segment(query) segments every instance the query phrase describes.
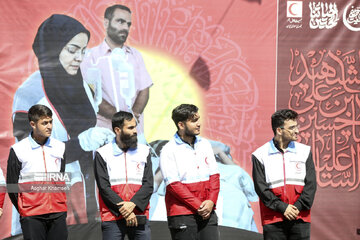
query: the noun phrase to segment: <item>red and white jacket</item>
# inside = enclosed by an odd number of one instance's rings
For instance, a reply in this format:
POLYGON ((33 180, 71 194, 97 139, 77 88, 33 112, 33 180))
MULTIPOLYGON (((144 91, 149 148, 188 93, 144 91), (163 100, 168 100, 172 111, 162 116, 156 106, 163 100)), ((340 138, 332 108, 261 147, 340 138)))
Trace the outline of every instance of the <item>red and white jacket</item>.
POLYGON ((1 167, 0 168, 0 208, 3 208, 5 198, 6 188, 6 184, 5 180, 1 167))
POLYGON ((50 186, 64 187, 65 182, 49 180, 47 173, 65 172, 65 144, 53 138, 48 138, 44 145, 40 145, 34 141, 30 134, 28 137, 13 145, 10 150, 7 167, 7 181, 9 192, 9 196, 13 204, 23 217, 54 213, 67 212, 66 195, 64 191, 55 191, 50 186), (34 187, 40 187, 45 186, 41 190, 31 189, 34 187), (26 188, 26 192, 21 190, 26 188))
POLYGON ((196 214, 202 202, 206 200, 211 200, 216 204, 220 188, 219 173, 213 151, 209 142, 205 139, 197 136, 194 143, 194 148, 182 140, 177 133, 162 149, 160 159, 160 166, 166 187, 166 192, 165 199, 168 216, 185 215, 196 214))
POLYGON ((119 211, 119 206, 116 204, 123 201, 130 201, 136 204, 134 211, 135 215, 145 215, 149 218, 149 202, 153 189, 153 180, 151 156, 149 149, 146 145, 138 144, 137 148, 128 150, 124 152, 119 148, 114 138, 113 141, 100 148, 96 151, 94 164, 96 181, 99 191, 99 201, 101 217, 102 221, 113 221, 123 218, 119 211))
POLYGON ((286 219, 283 214, 289 204, 295 205, 300 212, 297 219, 301 219, 306 222, 310 222, 310 210, 315 196, 316 188, 316 178, 314 165, 311 152, 309 146, 293 141, 289 143, 287 149, 283 152, 276 146, 273 139, 259 148, 252 154, 253 170, 253 178, 256 191, 260 199, 260 207, 262 223, 264 225, 282 221, 286 219))

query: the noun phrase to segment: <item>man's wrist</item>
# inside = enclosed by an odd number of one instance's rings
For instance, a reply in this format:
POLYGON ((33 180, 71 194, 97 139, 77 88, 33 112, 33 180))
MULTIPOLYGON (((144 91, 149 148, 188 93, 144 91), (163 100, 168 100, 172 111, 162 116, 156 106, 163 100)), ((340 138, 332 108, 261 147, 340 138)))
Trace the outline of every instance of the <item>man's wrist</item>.
POLYGON ((138 119, 138 117, 139 119, 141 115, 142 114, 135 111, 133 111, 134 116, 138 119))
POLYGON ((299 213, 302 209, 301 204, 299 202, 295 202, 294 205, 299 211, 299 213))
POLYGON ((276 209, 277 211, 283 214, 284 214, 289 204, 285 203, 281 201, 280 201, 277 206, 276 209))

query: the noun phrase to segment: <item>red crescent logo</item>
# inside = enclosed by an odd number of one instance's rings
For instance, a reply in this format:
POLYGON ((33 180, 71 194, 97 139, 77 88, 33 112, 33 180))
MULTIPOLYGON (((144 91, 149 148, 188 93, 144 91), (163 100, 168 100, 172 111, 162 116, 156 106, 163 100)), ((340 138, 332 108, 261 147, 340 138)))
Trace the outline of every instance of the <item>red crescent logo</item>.
POLYGON ((291 15, 295 16, 297 15, 293 13, 292 9, 293 5, 296 5, 298 3, 292 3, 291 5, 290 3, 288 10, 291 15))
POLYGON ((297 169, 301 169, 299 166, 300 162, 298 162, 297 164, 296 162, 296 167, 297 169))
POLYGON ((137 164, 137 168, 139 171, 140 167, 140 163, 137 164))
POLYGON ((208 166, 207 156, 205 159, 205 162, 208 166))

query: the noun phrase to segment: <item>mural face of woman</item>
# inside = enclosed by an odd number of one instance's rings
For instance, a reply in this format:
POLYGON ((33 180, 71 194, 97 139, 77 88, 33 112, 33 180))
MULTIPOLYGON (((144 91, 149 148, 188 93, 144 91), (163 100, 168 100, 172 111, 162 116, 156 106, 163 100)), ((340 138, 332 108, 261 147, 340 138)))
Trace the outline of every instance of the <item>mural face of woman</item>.
POLYGON ((79 33, 70 40, 64 47, 60 53, 59 58, 59 60, 66 72, 71 75, 76 75, 80 67, 80 65, 83 59, 88 42, 88 35, 84 33, 79 33))

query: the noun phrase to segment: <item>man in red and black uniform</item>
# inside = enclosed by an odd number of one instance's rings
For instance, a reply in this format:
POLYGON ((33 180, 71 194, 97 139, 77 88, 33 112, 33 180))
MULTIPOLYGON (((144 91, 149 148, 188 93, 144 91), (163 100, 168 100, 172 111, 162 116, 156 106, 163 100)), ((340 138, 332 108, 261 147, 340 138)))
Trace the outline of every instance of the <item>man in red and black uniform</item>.
POLYGON ((217 217, 214 211, 219 191, 219 173, 212 148, 208 141, 198 136, 200 133, 200 117, 197 106, 189 104, 182 104, 174 109, 172 113, 172 118, 178 130, 174 137, 162 149, 160 160, 160 167, 166 186, 166 193, 165 197, 168 219, 168 225, 171 233, 172 239, 186 240, 190 239, 209 240, 215 240, 219 239, 219 235, 217 223, 217 217))
POLYGON ((65 188, 53 188, 65 185, 58 185, 49 178, 49 173, 64 173, 65 167, 65 144, 62 142, 50 137, 52 130, 52 113, 50 109, 43 105, 33 105, 28 112, 28 116, 32 131, 27 138, 25 138, 11 147, 7 167, 7 181, 9 192, 9 196, 13 204, 20 214, 20 221, 24 239, 67 239, 68 233, 66 223, 67 209, 65 192, 60 190, 65 188))
POLYGON ((252 154, 253 170, 253 178, 256 191, 260 199, 260 208, 263 227, 264 239, 310 239, 310 210, 315 196, 316 188, 316 179, 314 165, 311 152, 309 146, 296 142, 299 131, 297 120, 298 115, 294 110, 284 109, 274 113, 271 118, 272 127, 274 134, 274 138, 259 148, 252 154))
POLYGON ((116 135, 112 142, 98 149, 96 153, 94 166, 95 170, 95 176, 100 195, 99 199, 102 225, 102 234, 104 240, 111 239, 123 239, 126 234, 130 240, 151 240, 151 235, 148 218, 149 216, 149 202, 153 189, 153 179, 150 149, 145 145, 137 143, 137 136, 136 123, 135 119, 131 113, 120 111, 113 116, 112 121, 112 128, 116 135))

